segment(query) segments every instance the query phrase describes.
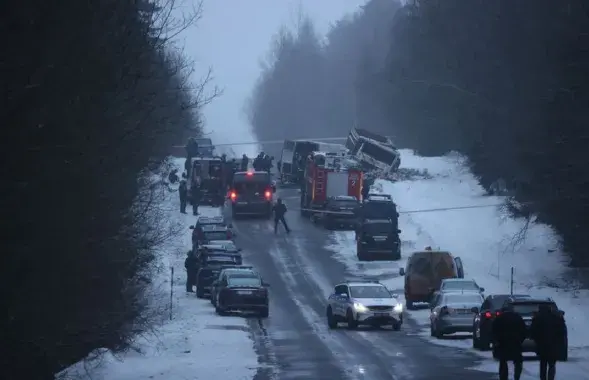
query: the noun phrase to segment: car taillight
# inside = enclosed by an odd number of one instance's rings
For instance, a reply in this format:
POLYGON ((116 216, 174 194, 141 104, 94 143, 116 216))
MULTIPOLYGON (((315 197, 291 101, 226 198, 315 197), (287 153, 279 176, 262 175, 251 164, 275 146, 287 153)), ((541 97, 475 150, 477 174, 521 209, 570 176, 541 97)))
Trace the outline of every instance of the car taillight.
POLYGON ((272 192, 267 190, 264 195, 265 195, 265 197, 267 200, 271 200, 272 196, 272 192))
POLYGON ((230 192, 230 198, 233 202, 235 200, 237 196, 236 192, 232 192, 234 191, 230 192))
POLYGON ((498 316, 502 313, 498 312, 495 312, 494 314, 490 312, 485 312, 484 315, 485 318, 490 319, 494 317, 494 316, 498 316))
POLYGON ((227 239, 230 240, 232 239, 232 231, 228 230, 227 233, 227 239))

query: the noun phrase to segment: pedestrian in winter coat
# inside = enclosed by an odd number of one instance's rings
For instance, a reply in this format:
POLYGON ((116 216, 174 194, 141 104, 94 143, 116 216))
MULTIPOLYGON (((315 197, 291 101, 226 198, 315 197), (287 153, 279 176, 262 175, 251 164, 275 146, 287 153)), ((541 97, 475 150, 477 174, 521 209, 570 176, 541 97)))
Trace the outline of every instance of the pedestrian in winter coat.
POLYGON ((505 306, 499 316, 496 317, 492 325, 493 349, 493 356, 499 360, 499 380, 508 380, 508 361, 514 362, 514 380, 520 380, 523 367, 523 353, 522 345, 526 337, 526 326, 522 317, 518 314, 514 312, 512 306, 505 306))
POLYGON ((242 171, 246 171, 248 170, 249 162, 249 158, 244 154, 243 154, 241 162, 241 165, 240 170, 242 171))
POLYGON ((290 233, 290 230, 286 222, 284 217, 286 212, 287 212, 287 209, 281 198, 278 198, 276 203, 273 207, 274 217, 274 227, 275 235, 277 232, 278 224, 280 221, 283 225, 287 233, 290 233))
POLYGON ((197 259, 192 250, 188 252, 184 265, 186 270, 187 279, 186 282, 186 292, 193 292, 193 286, 195 283, 196 274, 197 266, 197 259))
POLYGON ((193 183, 193 185, 191 189, 191 201, 193 209, 193 215, 198 215, 198 208, 199 204, 201 201, 201 195, 202 197, 200 186, 195 183, 193 183))
POLYGON ((565 339, 567 334, 565 321, 562 315, 552 310, 549 305, 540 305, 538 313, 533 317, 530 332, 531 338, 535 341, 537 354, 540 360, 540 380, 554 380, 556 371, 555 367, 556 361, 560 358, 565 346, 565 339))
POLYGON ((169 174, 168 178, 170 183, 173 184, 177 183, 179 179, 177 172, 178 174, 178 169, 173 169, 169 174))
POLYGON ((187 183, 184 179, 180 181, 180 183, 178 191, 179 191, 180 205, 181 213, 186 213, 187 193, 187 183))

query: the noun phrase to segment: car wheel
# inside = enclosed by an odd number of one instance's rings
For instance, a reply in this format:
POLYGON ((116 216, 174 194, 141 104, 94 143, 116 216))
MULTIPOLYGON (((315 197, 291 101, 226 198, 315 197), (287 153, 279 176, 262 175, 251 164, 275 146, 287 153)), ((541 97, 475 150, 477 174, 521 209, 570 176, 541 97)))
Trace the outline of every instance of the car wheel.
POLYGON ((392 325, 392 330, 395 331, 400 331, 401 329, 402 323, 398 322, 394 322, 392 325))
POLYGON ((435 337, 435 332, 432 324, 430 322, 430 335, 431 337, 435 337))
POLYGON ((434 323, 435 328, 434 326, 434 335, 437 339, 441 339, 445 336, 444 335, 441 331, 438 330, 437 325, 436 327, 434 323))
POLYGON ((205 297, 204 289, 201 287, 197 286, 196 293, 197 298, 201 298, 201 299, 205 297))
POLYGON ((336 329, 338 326, 338 324, 332 311, 331 307, 328 307, 326 314, 327 322, 329 329, 336 329))
POLYGON ((414 306, 413 301, 406 300, 406 306, 408 310, 413 310, 414 308, 414 306))
POLYGON ((218 315, 223 316, 227 315, 226 311, 223 309, 218 305, 215 306, 215 311, 218 315))
POLYGON ((476 334, 476 327, 473 326, 472 344, 472 348, 475 349, 480 350, 480 343, 479 339, 476 334))
POLYGON ((354 316, 351 310, 348 310, 347 313, 347 325, 348 329, 352 330, 357 328, 358 326, 358 321, 354 319, 354 316))
POLYGON ((261 309, 259 313, 259 317, 262 318, 268 318, 269 314, 269 307, 264 307, 266 308, 261 309))
POLYGON ((215 305, 215 297, 213 293, 211 291, 210 299, 210 303, 213 305, 215 305))

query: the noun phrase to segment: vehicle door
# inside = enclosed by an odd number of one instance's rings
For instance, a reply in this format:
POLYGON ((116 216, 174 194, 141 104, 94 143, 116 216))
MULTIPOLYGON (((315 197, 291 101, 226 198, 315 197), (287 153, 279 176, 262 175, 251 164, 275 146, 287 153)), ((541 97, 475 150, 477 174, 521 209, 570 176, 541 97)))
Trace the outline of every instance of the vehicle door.
POLYGON ((339 285, 335 287, 336 307, 335 314, 342 316, 346 315, 345 314, 347 309, 347 305, 349 301, 349 293, 347 285, 339 285))

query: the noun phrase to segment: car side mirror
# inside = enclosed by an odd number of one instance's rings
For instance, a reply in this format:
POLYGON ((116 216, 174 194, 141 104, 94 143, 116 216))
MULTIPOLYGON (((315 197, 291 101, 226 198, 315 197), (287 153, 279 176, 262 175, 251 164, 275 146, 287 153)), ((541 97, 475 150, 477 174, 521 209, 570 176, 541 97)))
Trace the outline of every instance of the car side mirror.
POLYGON ((233 228, 233 227, 232 223, 228 223, 227 226, 229 228, 233 228))
POLYGON ((266 287, 270 287, 270 284, 265 282, 264 283, 263 281, 262 286, 266 287))
POLYGON ((398 298, 400 296, 397 294, 392 294, 393 299, 394 298, 398 298))
POLYGON ((485 288, 484 287, 480 287, 480 292, 484 292, 485 290, 485 288))
POLYGON ((339 297, 346 299, 350 298, 349 297, 348 294, 342 293, 338 295, 340 296, 339 297))
POLYGON ((195 227, 192 225, 188 227, 190 228, 188 229, 194 230, 195 227))
POLYGON ((477 307, 472 307, 471 310, 472 313, 477 314, 479 313, 479 308, 477 307))
POLYGON ((241 252, 242 250, 242 248, 237 248, 237 252, 241 252))
POLYGON ((219 281, 217 280, 213 281, 212 284, 213 286, 217 286, 219 283, 219 281))
POLYGON ((399 234, 403 231, 401 229, 397 229, 397 233, 399 234))
POLYGON ((404 276, 405 274, 405 270, 404 268, 400 268, 399 270, 399 274, 400 276, 404 276))
POLYGON ((559 310, 559 314, 564 317, 565 313, 565 311, 561 310, 559 310))

